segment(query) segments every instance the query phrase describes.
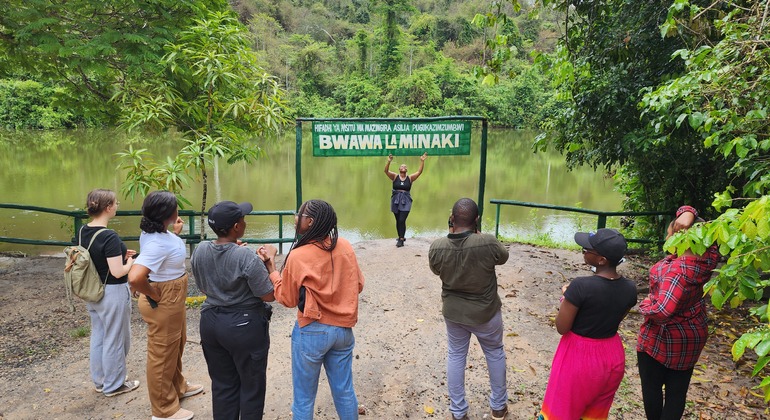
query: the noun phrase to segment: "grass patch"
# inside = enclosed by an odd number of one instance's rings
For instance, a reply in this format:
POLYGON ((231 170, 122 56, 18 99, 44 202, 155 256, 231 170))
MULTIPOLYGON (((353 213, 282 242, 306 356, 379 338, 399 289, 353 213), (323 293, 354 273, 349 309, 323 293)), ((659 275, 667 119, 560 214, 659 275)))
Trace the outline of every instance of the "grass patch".
POLYGON ((82 326, 71 330, 70 331, 69 333, 72 338, 81 338, 88 337, 90 334, 90 327, 86 326, 82 326))

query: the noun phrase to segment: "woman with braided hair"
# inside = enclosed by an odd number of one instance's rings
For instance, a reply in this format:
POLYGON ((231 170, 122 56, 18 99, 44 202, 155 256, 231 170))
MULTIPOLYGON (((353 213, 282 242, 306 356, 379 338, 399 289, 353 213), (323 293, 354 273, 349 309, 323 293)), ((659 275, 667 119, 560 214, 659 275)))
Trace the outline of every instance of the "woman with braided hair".
POLYGON ((274 260, 275 252, 274 247, 266 246, 267 252, 262 254, 274 286, 274 294, 277 301, 287 307, 298 307, 297 318, 291 337, 291 348, 293 391, 292 413, 295 420, 312 420, 321 366, 325 369, 337 413, 341 420, 358 419, 358 401, 353 387, 352 372, 353 349, 355 342, 352 327, 356 324, 358 315, 358 296, 364 286, 364 278, 357 261, 353 248, 347 240, 338 236, 336 213, 330 204, 321 200, 310 200, 301 205, 295 217, 296 238, 280 272, 276 271, 274 260))

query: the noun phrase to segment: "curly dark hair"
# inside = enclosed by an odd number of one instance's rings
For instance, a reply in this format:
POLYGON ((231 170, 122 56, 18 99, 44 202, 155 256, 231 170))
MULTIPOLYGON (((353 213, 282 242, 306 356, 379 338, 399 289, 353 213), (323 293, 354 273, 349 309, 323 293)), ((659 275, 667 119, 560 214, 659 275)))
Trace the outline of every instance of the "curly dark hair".
POLYGON ((284 260, 282 268, 286 265, 292 250, 302 246, 311 244, 321 249, 331 252, 336 246, 338 237, 337 218, 336 213, 333 208, 329 203, 322 200, 313 199, 306 202, 301 205, 298 211, 299 214, 305 214, 313 218, 315 223, 303 234, 296 234, 295 239, 289 252, 284 260), (328 237, 329 241, 325 241, 328 237))
POLYGON ((142 218, 140 222, 140 229, 147 233, 162 233, 167 231, 167 227, 165 223, 174 213, 178 207, 177 197, 172 193, 168 191, 154 191, 147 195, 142 204, 142 218))

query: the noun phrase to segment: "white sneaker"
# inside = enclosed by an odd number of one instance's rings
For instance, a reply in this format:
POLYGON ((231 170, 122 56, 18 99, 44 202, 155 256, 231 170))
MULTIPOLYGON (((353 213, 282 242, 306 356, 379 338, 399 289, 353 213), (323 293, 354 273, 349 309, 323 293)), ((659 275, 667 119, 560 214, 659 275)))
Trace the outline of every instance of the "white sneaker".
POLYGON ((160 417, 152 416, 152 420, 191 420, 194 416, 194 412, 190 411, 183 408, 180 408, 176 413, 169 417, 160 417))
POLYGON ((111 397, 115 396, 135 390, 139 387, 139 381, 134 380, 132 381, 125 381, 120 387, 113 391, 103 393, 107 397, 111 397))
POLYGON ((193 396, 203 392, 203 386, 199 384, 193 384, 187 383, 187 389, 180 398, 181 399, 193 396))

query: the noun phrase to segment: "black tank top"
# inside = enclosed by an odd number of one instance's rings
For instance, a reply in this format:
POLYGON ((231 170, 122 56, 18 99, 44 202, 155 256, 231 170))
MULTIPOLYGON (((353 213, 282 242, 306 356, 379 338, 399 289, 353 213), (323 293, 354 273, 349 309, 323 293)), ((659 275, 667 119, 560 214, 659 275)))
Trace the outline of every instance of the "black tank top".
POLYGON ((393 190, 397 190, 410 191, 412 183, 409 175, 407 175, 405 179, 403 180, 402 181, 399 174, 397 174, 394 179, 393 182, 393 190))

